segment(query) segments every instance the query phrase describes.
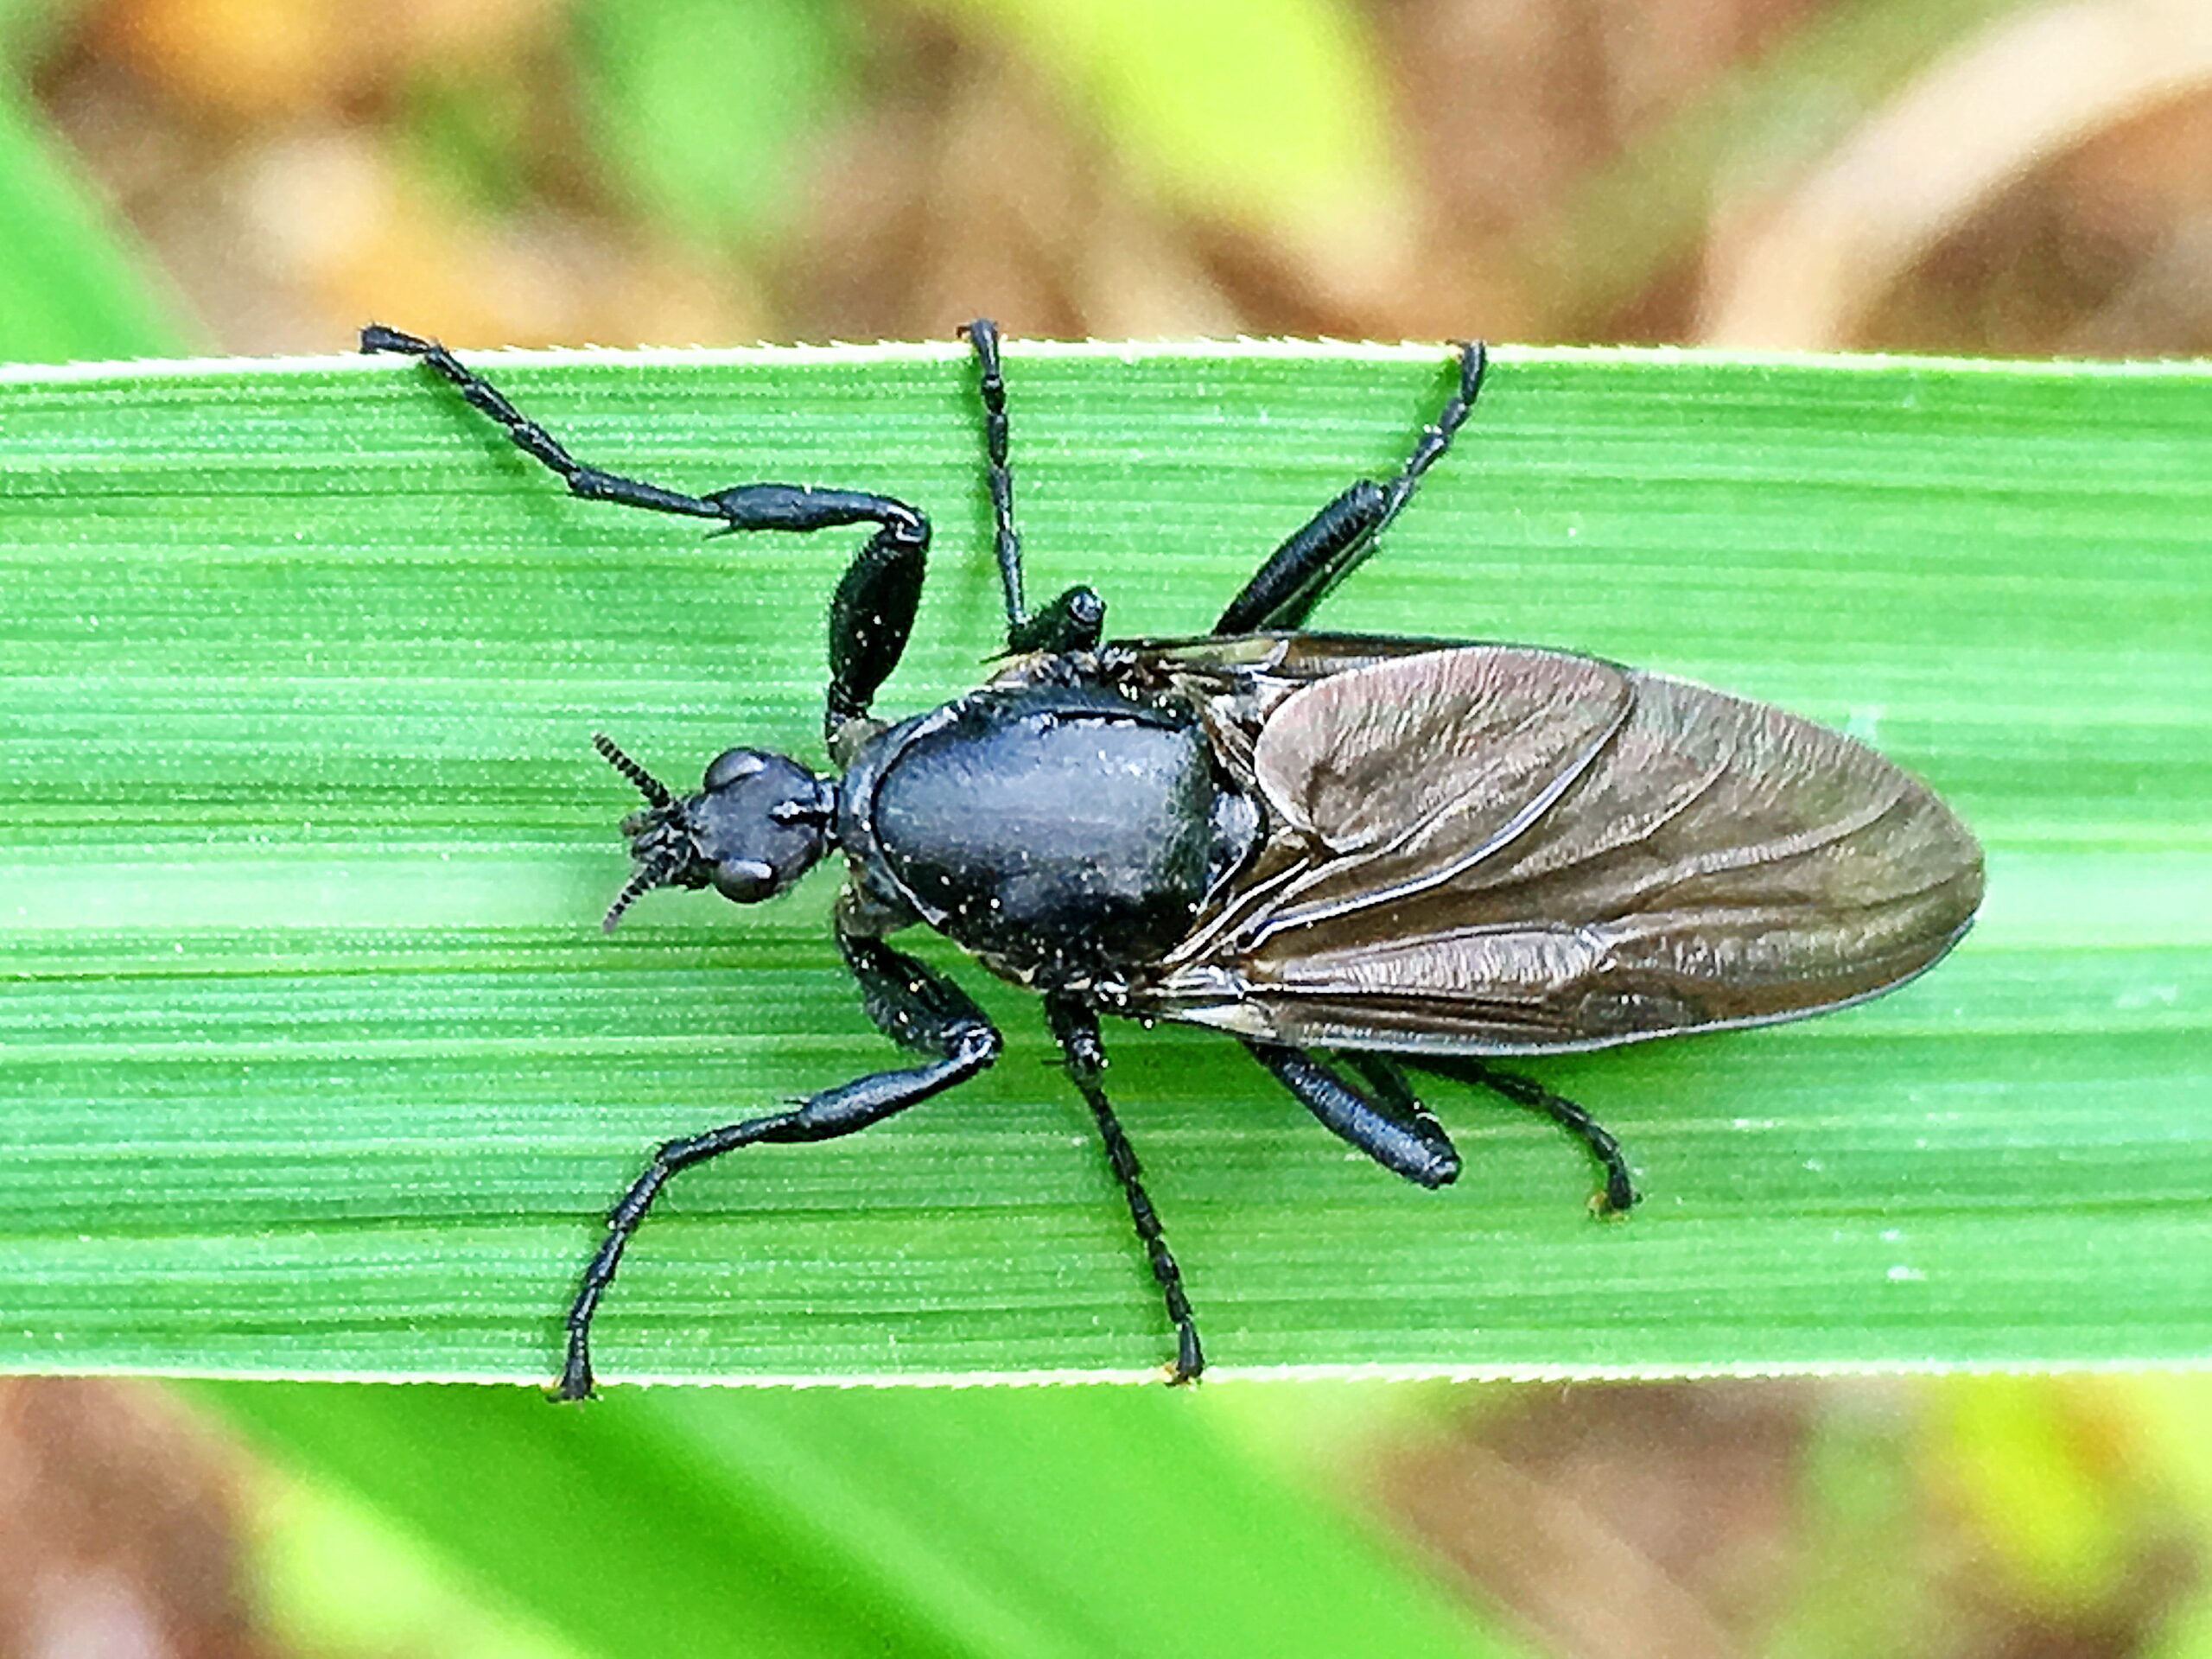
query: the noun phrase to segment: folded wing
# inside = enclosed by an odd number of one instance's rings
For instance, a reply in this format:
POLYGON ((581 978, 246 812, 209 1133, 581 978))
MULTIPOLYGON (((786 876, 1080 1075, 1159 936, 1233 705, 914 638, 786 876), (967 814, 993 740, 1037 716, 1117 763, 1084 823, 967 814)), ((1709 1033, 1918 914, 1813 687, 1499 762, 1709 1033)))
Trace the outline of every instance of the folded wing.
POLYGON ((1265 807, 1267 841, 1214 902, 1139 1001, 1151 1012, 1284 1041, 1446 1052, 1515 1052, 1596 1046, 1679 1032, 1789 1019, 1879 993, 1932 965, 1965 931, 1982 893, 1980 851, 1971 835, 1928 788, 1861 743, 1783 711, 1690 683, 1568 654, 1503 645, 1434 646, 1395 656, 1307 636, 1293 674, 1192 662, 1186 688, 1205 708, 1220 749, 1265 807))

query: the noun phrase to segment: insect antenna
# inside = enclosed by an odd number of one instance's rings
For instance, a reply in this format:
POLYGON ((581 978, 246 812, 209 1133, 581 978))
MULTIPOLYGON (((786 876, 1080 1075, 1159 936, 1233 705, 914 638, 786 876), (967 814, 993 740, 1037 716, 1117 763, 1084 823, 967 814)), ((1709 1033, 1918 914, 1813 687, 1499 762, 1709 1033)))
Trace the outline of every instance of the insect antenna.
POLYGON ((674 798, 669 790, 603 734, 594 734, 592 740, 594 748, 655 807, 667 807, 672 804, 674 798))
POLYGON ((666 883, 682 861, 681 855, 671 850, 664 850, 638 867, 610 906, 602 920, 602 931, 611 932, 633 902, 645 892, 666 883))

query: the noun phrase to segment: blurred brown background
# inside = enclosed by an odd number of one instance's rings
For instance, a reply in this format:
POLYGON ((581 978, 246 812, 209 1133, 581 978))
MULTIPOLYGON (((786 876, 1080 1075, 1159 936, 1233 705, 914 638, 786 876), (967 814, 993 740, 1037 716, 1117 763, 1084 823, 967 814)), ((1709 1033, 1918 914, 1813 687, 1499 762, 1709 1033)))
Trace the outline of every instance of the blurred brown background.
MULTIPOLYGON (((2183 354, 2212 350, 2212 4, 2134 0, 2038 7, 1960 0, 1148 0, 1061 6, 1014 0, 109 0, 1 9, 39 106, 177 293, 211 352, 341 351, 371 316, 473 346, 941 337, 981 310, 1018 334, 1107 337, 1237 334, 1716 344, 2012 354, 2183 354)), ((1609 1656, 1820 1652, 1820 1597, 1888 1598, 1840 1627, 1886 1632, 1880 1651, 2023 1657, 2207 1652, 2166 1624, 2204 1571, 2114 1396, 2084 1379, 1983 1389, 1852 1382, 1473 1390, 1346 1440, 1344 1484, 1546 1654, 1609 1656), (1855 1494, 1840 1534, 1808 1534, 1794 1497, 1811 1470, 1855 1494), (1961 1473, 1994 1447, 2012 1485, 1961 1473)), ((233 1528, 265 1508, 264 1482, 149 1389, 0 1382, 0 1656, 245 1655, 304 1649, 267 1634, 250 1603, 233 1528)))
POLYGON ((2026 354, 2194 353, 2212 345, 2212 9, 2193 0, 2024 6, 1967 0, 1257 0, 1053 5, 1020 0, 394 0, 369 12, 344 0, 112 0, 54 11, 29 56, 38 98, 226 353, 328 351, 372 315, 475 343, 676 344, 938 335, 983 308, 1019 333, 1111 337, 1249 332, 1552 340, 1661 340, 2026 354))

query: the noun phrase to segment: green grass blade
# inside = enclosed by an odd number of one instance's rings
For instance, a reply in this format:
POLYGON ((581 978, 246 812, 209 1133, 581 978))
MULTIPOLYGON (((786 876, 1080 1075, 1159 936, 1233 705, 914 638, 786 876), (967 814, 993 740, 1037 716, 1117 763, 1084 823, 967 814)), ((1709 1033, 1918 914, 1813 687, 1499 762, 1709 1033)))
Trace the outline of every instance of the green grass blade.
POLYGON ((354 1490, 585 1651, 615 1654, 961 1655, 1026 1659, 1155 1653, 1186 1639, 1214 1656, 1363 1651, 1411 1656, 1506 1653, 1400 1554, 1355 1523, 1260 1472, 1217 1434, 1208 1402, 1160 1389, 659 1391, 595 1408, 560 1410, 516 1390, 226 1385, 197 1390, 281 1460, 302 1463, 354 1490))
POLYGON ((150 264, 132 259, 116 230, 51 140, 21 112, 18 92, 6 74, 0 73, 0 350, 15 358, 44 361, 175 349, 179 336, 160 302, 150 264))
MULTIPOLYGON (((823 609, 849 537, 700 539, 694 525, 571 502, 410 365, 338 361, 13 373, 0 381, 1 947, 10 978, 0 1015, 0 1367, 257 1376, 543 1377, 554 1363, 560 1306, 606 1204, 652 1142, 887 1063, 825 940, 830 877, 760 912, 657 893, 613 941, 594 925, 621 874, 622 787, 585 747, 598 727, 671 776, 738 740, 816 753, 823 609)), ((1625 1136, 1650 1198, 1624 1225, 1585 1216, 1588 1172, 1554 1133, 1471 1094, 1438 1091, 1470 1171, 1456 1190, 1419 1193, 1345 1154, 1223 1042, 1192 1032, 1116 1033, 1116 1088, 1223 1367, 1658 1374, 1774 1366, 2144 1363, 2212 1351, 2212 370, 1506 352, 1479 416, 1376 558, 1330 602, 1327 625, 1555 643, 1694 676, 1849 726, 1943 788, 1991 848, 1986 918, 1954 960, 1900 995, 1812 1023, 1534 1066, 1625 1136)), ((762 1378, 1137 1373, 1166 1352, 1159 1311, 1106 1173, 1021 995, 985 986, 1010 1052, 981 1084, 841 1146, 758 1152, 684 1178, 641 1237, 602 1324, 608 1376, 762 1378)), ((1093 580, 1126 633, 1202 626, 1267 548, 1357 471, 1391 466, 1445 385, 1442 353, 1358 347, 1051 348, 1010 348, 1020 512, 1038 590, 1093 580)), ((996 607, 969 370, 953 346, 721 354, 512 356, 499 365, 519 400, 600 462, 700 487, 767 476, 887 489, 930 507, 939 526, 933 588, 887 709, 918 707, 974 682, 996 607)))

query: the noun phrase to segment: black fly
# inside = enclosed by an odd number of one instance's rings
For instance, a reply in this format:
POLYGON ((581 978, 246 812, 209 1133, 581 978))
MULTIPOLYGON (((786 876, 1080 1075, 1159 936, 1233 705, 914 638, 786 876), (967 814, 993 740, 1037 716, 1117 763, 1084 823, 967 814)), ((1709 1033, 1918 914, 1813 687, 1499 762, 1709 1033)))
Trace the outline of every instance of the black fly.
POLYGON ((1471 413, 1485 374, 1480 344, 1459 348, 1452 390, 1394 478, 1357 480, 1279 546, 1202 637, 1108 642, 1099 595, 1076 586, 1033 613, 1024 603, 997 332, 972 324, 1009 655, 985 685, 932 711, 887 724, 869 710, 906 644, 923 583, 930 524, 906 502, 867 493, 760 482, 697 496, 588 467, 439 344, 372 325, 362 348, 418 356, 580 497, 712 520, 726 531, 874 526, 831 601, 825 736, 834 775, 761 750, 730 749, 708 766, 700 791, 680 798, 601 735, 594 742, 648 803, 623 823, 636 868, 604 918, 608 928, 649 888, 711 887, 741 904, 775 896, 833 849, 848 860, 835 933, 871 1020, 925 1063, 866 1076, 776 1111, 664 1144, 615 1206, 569 1311, 561 1396, 590 1395, 589 1325, 629 1239, 671 1175, 741 1146, 846 1135, 973 1077, 999 1056, 1001 1034, 956 982, 885 942, 899 929, 926 922, 1001 976, 1032 988, 1096 1122, 1179 1337, 1170 1381, 1194 1380, 1205 1363, 1178 1268, 1104 1088, 1100 1014, 1180 1020, 1229 1032, 1326 1127, 1395 1173, 1430 1188, 1455 1179, 1459 1158, 1402 1067, 1467 1077, 1550 1116, 1580 1138, 1603 1170, 1603 1209, 1623 1211, 1637 1199, 1618 1144, 1580 1108, 1491 1060, 1798 1018, 1880 994, 1933 965, 1966 931, 1983 891, 1974 838, 1929 789, 1856 741, 1772 707, 1590 658, 1538 648, 1302 632, 1315 605, 1363 559, 1471 413))

